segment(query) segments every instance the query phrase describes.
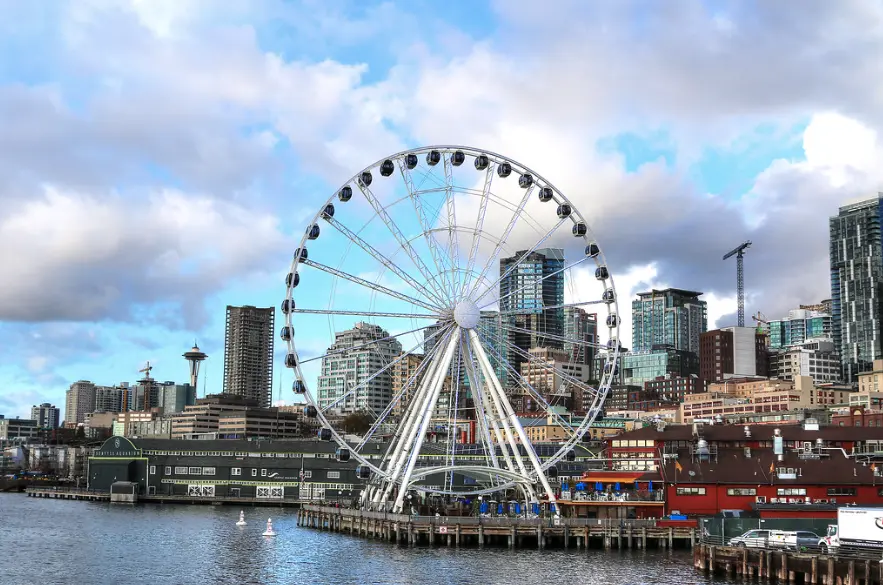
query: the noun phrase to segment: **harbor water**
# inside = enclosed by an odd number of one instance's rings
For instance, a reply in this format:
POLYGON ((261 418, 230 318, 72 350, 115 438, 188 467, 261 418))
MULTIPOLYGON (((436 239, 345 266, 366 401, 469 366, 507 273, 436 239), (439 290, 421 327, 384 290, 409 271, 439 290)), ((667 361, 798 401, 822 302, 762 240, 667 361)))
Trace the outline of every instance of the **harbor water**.
POLYGON ((387 543, 296 527, 295 509, 244 508, 247 527, 236 527, 240 509, 227 506, 129 505, 30 498, 17 494, 0 494, 0 546, 5 560, 0 566, 0 581, 3 585, 50 584, 147 584, 151 585, 208 584, 427 584, 602 583, 606 585, 676 583, 680 585, 724 583, 710 580, 693 570, 690 551, 512 550, 505 548, 406 548, 387 543), (277 537, 261 537, 271 516, 277 537))

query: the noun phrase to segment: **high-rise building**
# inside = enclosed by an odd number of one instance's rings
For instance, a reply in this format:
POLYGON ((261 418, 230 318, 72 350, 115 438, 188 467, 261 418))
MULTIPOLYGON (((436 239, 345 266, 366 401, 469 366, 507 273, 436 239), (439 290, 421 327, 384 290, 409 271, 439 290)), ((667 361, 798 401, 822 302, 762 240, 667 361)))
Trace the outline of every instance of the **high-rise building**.
POLYGON ((390 402, 392 395, 392 373, 388 370, 378 373, 403 352, 401 342, 391 337, 387 331, 374 324, 359 322, 352 329, 335 333, 335 341, 327 351, 332 354, 322 358, 321 373, 318 379, 318 403, 321 408, 329 408, 341 414, 362 411, 380 413, 390 402))
POLYGON ((806 376, 811 378, 816 385, 826 384, 838 382, 840 378, 840 359, 835 351, 833 342, 829 339, 813 339, 770 354, 769 376, 786 380, 793 380, 799 376, 806 376))
POLYGON ((839 208, 838 215, 830 218, 830 261, 832 304, 832 329, 834 342, 841 360, 844 382, 855 382, 858 373, 872 370, 874 360, 883 356, 881 344, 881 318, 883 291, 883 239, 881 235, 881 217, 883 213, 883 195, 878 193, 877 197, 839 208))
POLYGON ((85 423, 85 415, 94 411, 95 405, 96 387, 91 381, 81 380, 72 384, 67 391, 65 409, 65 423, 69 425, 73 425, 81 423, 85 423))
POLYGON ((831 314, 818 310, 811 310, 802 308, 789 311, 788 318, 769 321, 769 348, 775 350, 803 344, 805 340, 820 339, 832 339, 832 319, 831 314))
POLYGON ((60 412, 57 407, 49 403, 43 403, 38 406, 36 405, 32 406, 30 419, 36 421, 39 428, 46 429, 53 429, 58 428, 60 421, 60 412))
POLYGON ((124 410, 126 405, 125 395, 126 389, 118 386, 95 386, 95 403, 92 411, 97 412, 120 412, 124 410))
POLYGON ((707 332, 701 335, 700 352, 699 377, 707 383, 720 381, 730 377, 761 376, 766 377, 768 373, 766 339, 764 334, 751 327, 728 327, 707 332))
POLYGON ((401 416, 407 408, 416 389, 419 385, 423 376, 425 370, 419 370, 424 358, 423 354, 417 354, 411 353, 406 355, 399 361, 390 368, 392 372, 392 388, 391 393, 393 397, 397 396, 401 393, 399 400, 393 405, 392 412, 393 416, 401 416))
POLYGON ((571 363, 592 364, 594 356, 594 348, 597 341, 597 314, 589 313, 579 307, 564 307, 564 337, 575 342, 564 342, 563 350, 569 354, 571 363))
POLYGON ((667 376, 685 377, 699 373, 699 357, 691 351, 681 350, 668 346, 658 346, 650 351, 622 353, 619 366, 622 378, 622 384, 629 386, 637 386, 643 389, 645 383, 654 380, 659 377, 667 376))
POLYGON ((226 321, 223 393, 255 399, 260 406, 269 407, 271 403, 272 393, 275 307, 259 308, 252 306, 226 306, 226 321))
POLYGON ((565 265, 563 249, 543 248, 530 253, 518 251, 514 256, 500 259, 500 311, 505 316, 507 340, 512 347, 508 347, 505 358, 515 371, 520 371, 520 365, 528 359, 524 356, 531 348, 542 347, 563 349, 562 339, 564 331, 564 276, 563 269, 565 265))
POLYGON ((663 290, 655 290, 638 294, 638 298, 632 302, 632 352, 652 351, 656 346, 667 346, 679 350, 688 351, 698 355, 700 347, 700 337, 707 329, 707 302, 699 299, 703 293, 679 289, 670 288, 663 290))
POLYGON ((158 384, 158 406, 161 407, 166 415, 183 411, 186 406, 194 405, 196 400, 196 388, 190 384, 178 384, 168 381, 158 384))
POLYGON ((504 334, 500 313, 496 311, 481 311, 478 330, 482 338, 483 347, 491 365, 503 389, 509 386, 510 374, 505 362, 507 338, 504 334))

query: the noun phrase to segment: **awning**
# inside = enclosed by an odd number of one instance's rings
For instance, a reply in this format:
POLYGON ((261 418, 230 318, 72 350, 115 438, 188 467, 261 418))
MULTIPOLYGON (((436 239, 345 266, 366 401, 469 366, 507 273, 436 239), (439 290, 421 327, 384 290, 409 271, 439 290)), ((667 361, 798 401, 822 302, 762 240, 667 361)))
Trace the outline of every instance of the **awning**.
POLYGON ((629 484, 633 483, 643 476, 646 472, 604 472, 590 471, 583 475, 579 481, 596 483, 600 482, 604 484, 624 483, 629 484))

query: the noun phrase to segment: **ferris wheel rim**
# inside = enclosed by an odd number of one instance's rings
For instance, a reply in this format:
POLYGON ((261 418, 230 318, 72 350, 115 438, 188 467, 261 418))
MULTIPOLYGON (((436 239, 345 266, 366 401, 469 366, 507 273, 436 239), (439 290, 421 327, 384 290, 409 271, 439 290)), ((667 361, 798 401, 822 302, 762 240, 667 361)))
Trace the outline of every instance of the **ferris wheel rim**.
MULTIPOLYGON (((344 188, 355 183, 363 173, 372 171, 388 160, 398 160, 410 154, 419 155, 434 151, 449 154, 460 150, 468 156, 483 155, 493 159, 495 163, 505 162, 510 164, 515 172, 518 168, 525 173, 530 173, 537 181, 550 188, 556 196, 554 202, 569 204, 572 210, 570 219, 588 225, 580 212, 562 192, 543 176, 526 165, 511 158, 489 150, 459 145, 432 145, 404 150, 382 158, 360 170, 338 188, 327 200, 318 213, 314 216, 309 225, 315 225, 322 217, 325 206, 333 203, 338 193, 344 188)), ((568 451, 581 440, 588 427, 595 420, 597 412, 606 397, 614 375, 612 371, 609 376, 604 368, 590 409, 593 414, 584 416, 583 421, 577 428, 578 432, 562 446, 556 454, 546 458, 541 470, 546 470, 560 461, 568 451)), ((335 442, 342 448, 350 448, 352 456, 379 476, 387 474, 349 444, 318 408, 318 401, 307 383, 298 358, 293 369, 297 379, 305 385, 306 390, 304 394, 307 404, 315 405, 319 411, 317 417, 324 428, 329 429, 335 442)), ((621 347, 619 343, 619 322, 613 334, 617 342, 607 356, 604 364, 617 363, 621 347)), ((592 242, 598 245, 599 251, 596 261, 598 265, 608 266, 604 252, 594 237, 592 242)), ((290 273, 297 274, 298 267, 302 264, 300 256, 296 254, 291 263, 290 273)), ((297 346, 293 336, 287 343, 289 353, 297 356, 297 346)), ((286 326, 293 328, 292 313, 287 313, 284 318, 286 326)), ((309 240, 306 232, 300 240, 298 250, 303 249, 309 240)), ((608 273, 606 281, 615 292, 614 276, 608 273)), ((614 314, 618 315, 618 296, 615 296, 612 305, 614 314)), ((286 300, 294 297, 294 287, 288 286, 286 300)), ((581 237, 588 244, 590 231, 589 227, 587 233, 581 237)), ((563 219, 552 231, 564 224, 563 219)), ((505 489, 507 484, 493 489, 505 489)), ((485 292, 491 291, 492 285, 485 292)))

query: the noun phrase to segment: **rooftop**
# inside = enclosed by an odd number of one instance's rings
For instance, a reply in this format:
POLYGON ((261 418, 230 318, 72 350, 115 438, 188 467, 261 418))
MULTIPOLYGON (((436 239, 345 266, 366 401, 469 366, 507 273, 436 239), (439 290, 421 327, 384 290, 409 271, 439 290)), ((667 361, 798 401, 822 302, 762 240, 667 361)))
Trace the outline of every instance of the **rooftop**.
MULTIPOLYGON (((814 441, 819 438, 829 442, 846 441, 883 440, 883 427, 825 426, 821 426, 816 430, 810 430, 798 425, 784 425, 779 429, 784 441, 814 441)), ((745 435, 745 425, 721 425, 701 425, 699 429, 702 438, 710 442, 763 441, 772 441, 776 425, 747 425, 751 437, 745 435)), ((614 439, 619 440, 691 441, 695 438, 692 425, 679 425, 669 424, 661 431, 654 426, 645 427, 624 433, 614 439)))

